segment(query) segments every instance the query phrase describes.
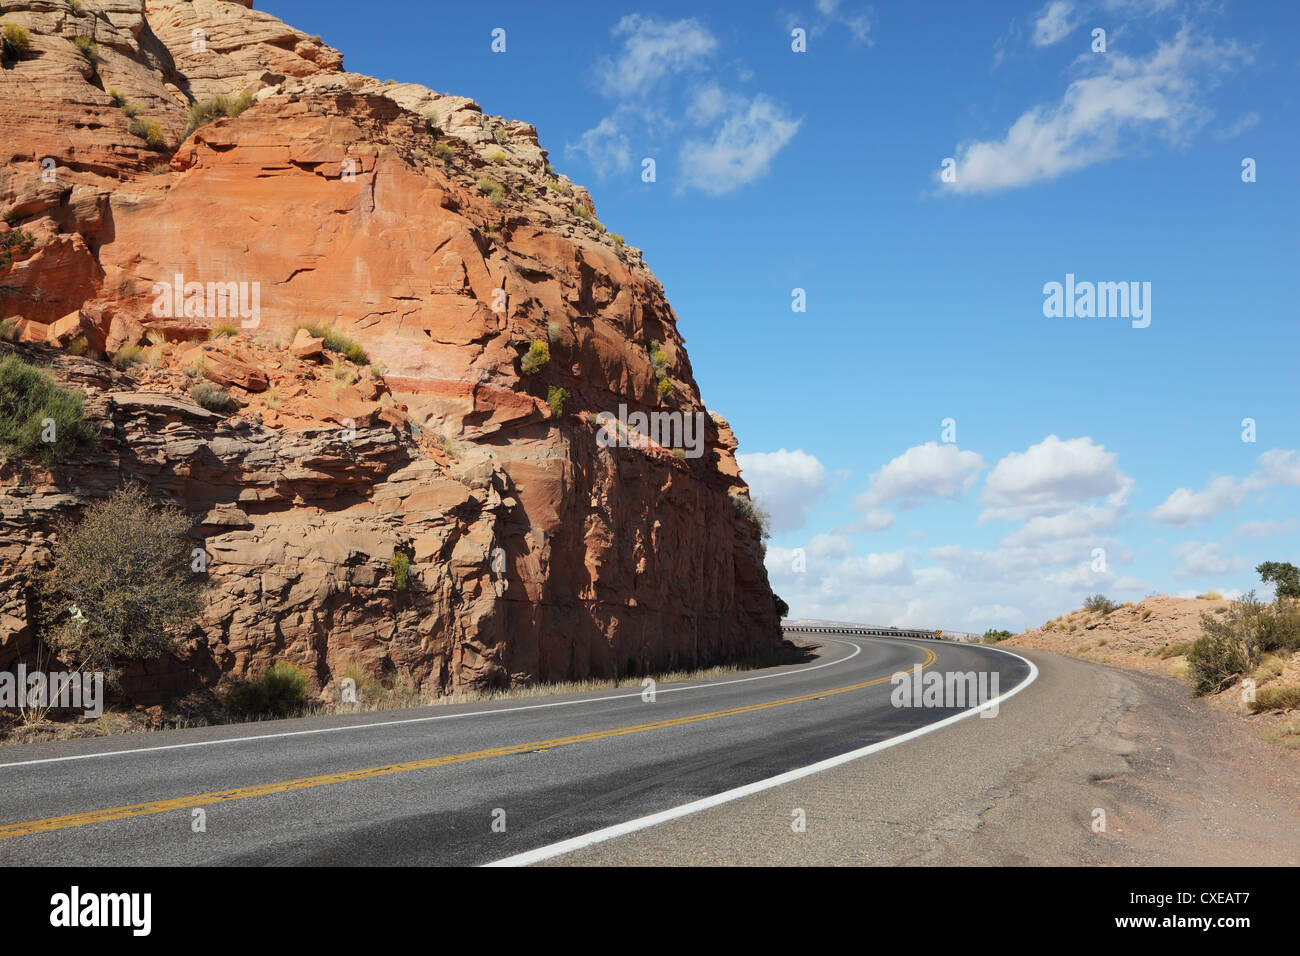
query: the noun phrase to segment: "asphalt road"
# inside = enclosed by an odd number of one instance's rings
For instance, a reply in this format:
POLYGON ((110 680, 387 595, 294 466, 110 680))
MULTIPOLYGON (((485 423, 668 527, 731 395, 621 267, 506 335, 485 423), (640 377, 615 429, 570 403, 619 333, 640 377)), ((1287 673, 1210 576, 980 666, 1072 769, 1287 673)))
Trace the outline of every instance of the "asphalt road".
MULTIPOLYGON (((993 649, 936 641, 828 636, 812 662, 698 682, 659 685, 655 701, 644 701, 640 685, 578 695, 186 730, 9 747, 0 752, 0 865, 472 865, 501 861, 757 783, 935 724, 968 708, 895 707, 890 676, 922 663, 928 672, 997 672, 999 693, 1007 694, 1030 678, 1025 660, 993 649)), ((972 715, 921 740, 983 718, 972 715)))

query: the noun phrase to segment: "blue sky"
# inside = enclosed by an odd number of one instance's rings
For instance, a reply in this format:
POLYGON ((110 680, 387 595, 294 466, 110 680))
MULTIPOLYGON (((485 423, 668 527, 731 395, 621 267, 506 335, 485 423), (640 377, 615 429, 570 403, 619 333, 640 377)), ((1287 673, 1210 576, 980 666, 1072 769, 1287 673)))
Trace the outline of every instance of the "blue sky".
POLYGON ((487 112, 533 123, 557 168, 591 189, 601 221, 642 249, 673 302, 705 402, 736 427, 746 477, 775 522, 767 559, 774 586, 798 616, 968 630, 1033 627, 1099 591, 1117 599, 1255 588, 1260 560, 1300 560, 1300 307, 1296 300, 1300 199, 1300 6, 1293 4, 1055 0, 1033 3, 607 3, 487 3, 443 9, 404 0, 372 0, 363 7, 266 0, 257 5, 344 51, 346 69, 474 97, 487 112), (1076 281, 1150 283, 1150 325, 1136 329, 1129 318, 1045 317, 1045 283, 1076 281), (506 30, 506 53, 491 52, 492 29, 506 30), (793 289, 806 291, 807 312, 792 312, 793 289), (806 53, 792 50, 794 28, 806 31, 806 53), (944 158, 954 159, 955 182, 941 181, 944 158), (1254 159, 1256 182, 1243 182, 1243 159, 1254 159), (642 181, 645 157, 655 159, 655 182, 642 181), (1242 441, 1244 418, 1255 420, 1255 442, 1242 441), (954 420, 956 442, 944 442, 943 420, 954 420), (1105 29, 1105 52, 1095 51, 1094 29, 1105 29))

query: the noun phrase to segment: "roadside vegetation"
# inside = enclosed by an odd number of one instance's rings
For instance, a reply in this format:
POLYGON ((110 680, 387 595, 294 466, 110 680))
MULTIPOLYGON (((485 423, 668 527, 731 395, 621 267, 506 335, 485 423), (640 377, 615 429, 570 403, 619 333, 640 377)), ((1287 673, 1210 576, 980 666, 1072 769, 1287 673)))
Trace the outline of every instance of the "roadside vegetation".
POLYGON ((60 387, 53 377, 11 353, 0 362, 0 454, 7 460, 37 458, 46 465, 55 464, 65 459, 79 447, 95 440, 98 431, 84 417, 84 396, 81 392, 60 387))

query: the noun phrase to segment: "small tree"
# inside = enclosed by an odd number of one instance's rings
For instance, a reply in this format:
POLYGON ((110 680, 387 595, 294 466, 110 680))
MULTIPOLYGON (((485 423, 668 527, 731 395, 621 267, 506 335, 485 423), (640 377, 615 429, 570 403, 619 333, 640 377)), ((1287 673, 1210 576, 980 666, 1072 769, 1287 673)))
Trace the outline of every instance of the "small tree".
POLYGON ((1120 606, 1102 594, 1095 594, 1088 597, 1085 602, 1084 606, 1088 611, 1101 613, 1104 617, 1117 609, 1120 606))
POLYGON ((1276 598, 1300 598, 1300 569, 1288 562, 1270 562, 1261 563, 1256 569, 1264 582, 1276 584, 1276 598))
POLYGON ((203 583, 191 567, 190 518, 178 507, 152 501, 141 487, 128 484, 108 499, 88 506, 79 521, 61 523, 54 548, 54 562, 40 584, 41 636, 50 647, 82 670, 104 670, 111 683, 120 663, 156 658, 174 648, 180 630, 200 612, 203 583))

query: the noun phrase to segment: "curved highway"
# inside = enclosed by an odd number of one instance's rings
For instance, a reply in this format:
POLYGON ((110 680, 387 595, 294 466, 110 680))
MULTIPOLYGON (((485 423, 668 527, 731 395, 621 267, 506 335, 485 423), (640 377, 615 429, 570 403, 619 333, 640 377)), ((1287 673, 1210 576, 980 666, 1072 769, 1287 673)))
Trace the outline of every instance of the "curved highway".
POLYGON ((928 640, 824 635, 819 655, 809 663, 659 687, 651 702, 638 684, 575 695, 194 729, 3 748, 0 759, 0 865, 194 864, 219 865, 465 865, 562 861, 566 852, 807 774, 871 748, 892 747, 961 719, 980 720, 970 706, 894 706, 891 675, 923 665, 923 674, 982 674, 1004 699, 1031 681, 1036 671, 1024 658, 990 648, 928 640))

